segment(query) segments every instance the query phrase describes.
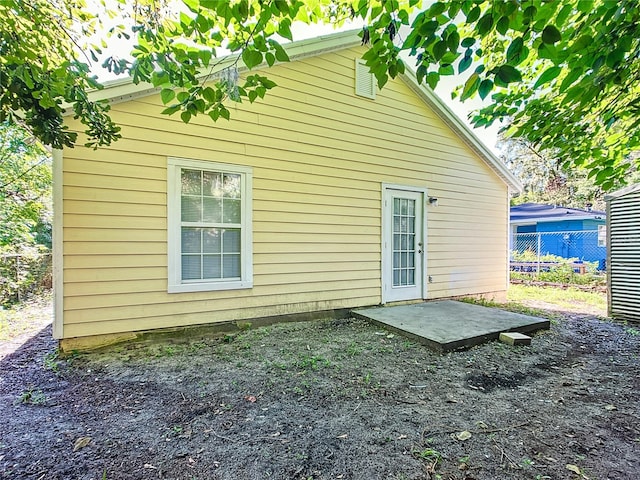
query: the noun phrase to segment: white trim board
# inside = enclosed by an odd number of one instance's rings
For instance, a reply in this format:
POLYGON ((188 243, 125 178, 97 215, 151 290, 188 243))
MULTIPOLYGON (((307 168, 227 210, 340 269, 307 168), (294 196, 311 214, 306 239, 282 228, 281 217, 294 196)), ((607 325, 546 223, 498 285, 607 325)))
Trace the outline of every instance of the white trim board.
POLYGON ((63 273, 63 263, 64 259, 63 252, 63 151, 55 148, 52 152, 52 160, 53 185, 52 189, 53 207, 52 244, 53 282, 53 301, 54 307, 52 328, 54 340, 63 338, 64 329, 63 316, 63 288, 64 284, 63 273))

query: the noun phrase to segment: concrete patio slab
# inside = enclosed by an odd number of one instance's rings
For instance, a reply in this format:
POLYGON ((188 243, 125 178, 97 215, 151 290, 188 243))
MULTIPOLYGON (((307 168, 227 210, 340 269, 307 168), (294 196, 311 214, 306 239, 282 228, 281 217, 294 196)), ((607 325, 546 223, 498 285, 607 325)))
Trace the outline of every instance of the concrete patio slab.
POLYGON ((407 305, 380 307, 351 310, 355 317, 368 320, 398 334, 411 338, 435 350, 442 352, 466 348, 498 338, 501 332, 519 332, 523 333, 550 328, 550 320, 478 305, 448 300, 407 305))

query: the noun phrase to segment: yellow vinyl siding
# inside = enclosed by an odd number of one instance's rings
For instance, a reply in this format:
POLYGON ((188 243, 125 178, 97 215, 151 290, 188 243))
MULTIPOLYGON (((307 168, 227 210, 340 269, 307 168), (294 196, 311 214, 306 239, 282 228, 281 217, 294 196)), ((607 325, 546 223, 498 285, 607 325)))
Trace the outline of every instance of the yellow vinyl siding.
POLYGON ((427 274, 434 278, 427 286, 429 298, 505 290, 506 282, 507 193, 506 185, 400 80, 392 81, 371 100, 354 96, 354 58, 363 52, 357 48, 276 66, 265 73, 279 85, 255 104, 229 104, 233 119, 212 124, 208 118, 194 118, 190 124, 158 114, 162 108, 157 94, 112 105, 112 117, 122 128, 123 138, 110 147, 95 151, 80 147, 64 152, 63 218, 64 230, 64 337, 70 337, 195 324, 377 304, 381 302, 381 199, 383 182, 427 188, 430 195, 438 197, 439 207, 426 206, 427 274), (253 289, 167 294, 167 157, 171 156, 253 167, 253 289))

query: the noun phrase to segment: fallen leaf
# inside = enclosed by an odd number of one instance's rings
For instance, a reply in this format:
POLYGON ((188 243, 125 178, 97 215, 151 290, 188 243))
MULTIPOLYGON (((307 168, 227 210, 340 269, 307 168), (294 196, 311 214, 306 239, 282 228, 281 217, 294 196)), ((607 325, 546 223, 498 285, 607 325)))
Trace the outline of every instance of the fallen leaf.
POLYGON ((387 337, 385 338, 389 338, 390 339, 395 337, 395 335, 391 333, 385 336, 387 337))
POLYGON ((91 441, 91 437, 80 437, 74 442, 73 452, 75 452, 87 446, 91 441))
POLYGON ((479 428, 486 429, 488 428, 488 426, 485 422, 481 421, 477 421, 476 424, 479 428))
POLYGON ((157 467, 156 467, 151 464, 147 463, 145 464, 144 464, 143 468, 148 469, 158 470, 157 469, 157 467))
POLYGON ((403 435, 401 435, 396 439, 399 440, 408 438, 407 435, 401 434, 403 435))
POLYGON ((463 432, 459 432, 456 436, 457 439, 461 441, 465 441, 471 438, 472 434, 468 431, 461 431, 463 432))
POLYGON ((617 410, 617 408, 616 406, 612 404, 609 404, 604 407, 606 409, 604 410, 612 411, 617 410))
POLYGON ((344 435, 340 435, 335 438, 343 439, 346 439, 348 436, 348 434, 342 434, 344 435))
POLYGON ((252 395, 248 395, 244 397, 245 400, 251 403, 255 403, 257 400, 258 399, 254 396, 252 395))
POLYGON ((582 473, 581 469, 576 465, 572 464, 567 464, 566 467, 566 469, 571 471, 579 475, 583 474, 582 473))

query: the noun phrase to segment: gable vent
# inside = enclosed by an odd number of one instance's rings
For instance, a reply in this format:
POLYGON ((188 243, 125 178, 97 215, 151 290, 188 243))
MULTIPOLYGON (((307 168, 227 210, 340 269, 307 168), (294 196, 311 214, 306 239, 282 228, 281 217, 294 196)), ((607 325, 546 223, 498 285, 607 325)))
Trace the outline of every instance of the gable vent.
POLYGON ((356 59, 355 64, 355 93, 357 95, 372 99, 375 99, 376 91, 376 84, 374 75, 369 70, 363 59, 356 59))

